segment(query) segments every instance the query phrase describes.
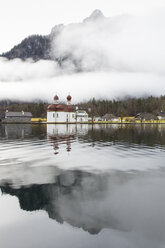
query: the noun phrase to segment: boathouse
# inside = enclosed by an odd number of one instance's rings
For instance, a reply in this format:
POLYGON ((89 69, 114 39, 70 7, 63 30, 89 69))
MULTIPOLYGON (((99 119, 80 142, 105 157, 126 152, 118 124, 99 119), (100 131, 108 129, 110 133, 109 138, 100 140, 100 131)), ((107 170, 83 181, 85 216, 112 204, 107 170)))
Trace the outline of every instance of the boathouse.
POLYGON ((31 121, 32 115, 30 112, 23 112, 25 111, 17 112, 13 112, 6 110, 5 113, 4 113, 1 115, 2 119, 1 117, 1 122, 10 123, 21 123, 19 122, 23 123, 22 122, 26 123, 31 121))

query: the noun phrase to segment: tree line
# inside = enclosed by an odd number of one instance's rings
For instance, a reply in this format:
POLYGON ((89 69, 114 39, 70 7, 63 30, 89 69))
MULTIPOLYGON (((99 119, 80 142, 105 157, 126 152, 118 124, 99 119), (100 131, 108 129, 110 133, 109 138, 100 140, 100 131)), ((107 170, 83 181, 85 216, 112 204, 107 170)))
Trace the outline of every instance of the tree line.
POLYGON ((145 113, 143 112, 151 113, 155 115, 157 115, 157 113, 161 111, 165 112, 165 95, 163 96, 157 97, 149 96, 151 97, 141 98, 130 98, 115 100, 100 100, 102 99, 97 100, 94 98, 86 102, 83 102, 78 104, 79 108, 85 109, 91 113, 91 115, 96 116, 102 116, 108 113, 114 114, 116 116, 134 116, 139 113, 145 113))
POLYGON ((48 105, 49 104, 41 101, 35 102, 26 103, 28 102, 14 102, 6 100, 0 102, 0 112, 3 112, 7 110, 9 111, 16 112, 21 112, 23 110, 25 112, 31 112, 34 118, 35 117, 40 117, 45 118, 46 116, 47 109, 48 105))
MULTIPOLYGON (((88 101, 81 102, 76 105, 80 109, 86 110, 88 112, 89 116, 102 116, 108 113, 114 114, 116 116, 134 116, 139 113, 145 113, 143 112, 151 113, 155 115, 161 111, 165 112, 165 95, 158 97, 149 96, 151 97, 141 98, 129 98, 114 100, 97 99, 93 98, 88 101)), ((41 101, 28 103, 26 102, 14 102, 6 100, 2 101, 0 101, 0 113, 6 110, 18 112, 19 111, 31 112, 34 118, 35 117, 46 117, 47 108, 49 104, 41 101)))

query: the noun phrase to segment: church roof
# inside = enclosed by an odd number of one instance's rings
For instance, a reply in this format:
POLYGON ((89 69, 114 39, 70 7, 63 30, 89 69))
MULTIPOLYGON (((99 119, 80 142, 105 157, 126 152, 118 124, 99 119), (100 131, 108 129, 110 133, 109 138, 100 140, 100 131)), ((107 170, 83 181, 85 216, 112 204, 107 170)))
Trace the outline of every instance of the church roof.
POLYGON ((72 105, 60 104, 52 104, 48 106, 47 111, 64 112, 75 112, 74 107, 72 105))

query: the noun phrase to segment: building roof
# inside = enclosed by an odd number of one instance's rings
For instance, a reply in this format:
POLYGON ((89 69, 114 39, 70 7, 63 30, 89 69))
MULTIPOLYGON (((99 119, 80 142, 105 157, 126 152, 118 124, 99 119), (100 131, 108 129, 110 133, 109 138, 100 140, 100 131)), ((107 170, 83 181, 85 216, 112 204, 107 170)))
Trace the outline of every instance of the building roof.
POLYGON ((29 112, 25 112, 21 111, 23 112, 6 112, 6 117, 32 117, 32 114, 29 112))
POLYGON ((112 114, 107 114, 109 113, 105 114, 102 118, 104 119, 108 119, 109 120, 119 118, 112 114))
POLYGON ((165 117, 165 112, 160 112, 159 111, 158 116, 165 117))
POLYGON ((63 112, 75 112, 75 110, 73 106, 72 105, 60 104, 52 104, 48 106, 47 111, 63 112))
POLYGON ((77 113, 88 113, 84 110, 76 110, 77 113))
POLYGON ((152 120, 157 120, 157 117, 150 113, 140 113, 136 115, 135 118, 138 119, 152 120))

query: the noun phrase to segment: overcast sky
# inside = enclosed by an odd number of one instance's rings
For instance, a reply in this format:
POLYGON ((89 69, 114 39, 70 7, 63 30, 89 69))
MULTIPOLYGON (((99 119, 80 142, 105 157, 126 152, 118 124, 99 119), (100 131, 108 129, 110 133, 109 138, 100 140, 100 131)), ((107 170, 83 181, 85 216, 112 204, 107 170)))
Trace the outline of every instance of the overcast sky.
POLYGON ((34 34, 48 34, 53 26, 60 23, 64 23, 65 24, 74 22, 78 22, 82 21, 85 17, 89 16, 94 9, 99 9, 103 12, 105 16, 112 16, 122 14, 142 15, 144 16, 151 13, 162 10, 165 6, 165 0, 59 0, 61 1, 53 0, 1 0, 0 31, 1 29, 0 49, 0 53, 10 50, 13 46, 17 44, 23 39, 29 35, 34 34))

